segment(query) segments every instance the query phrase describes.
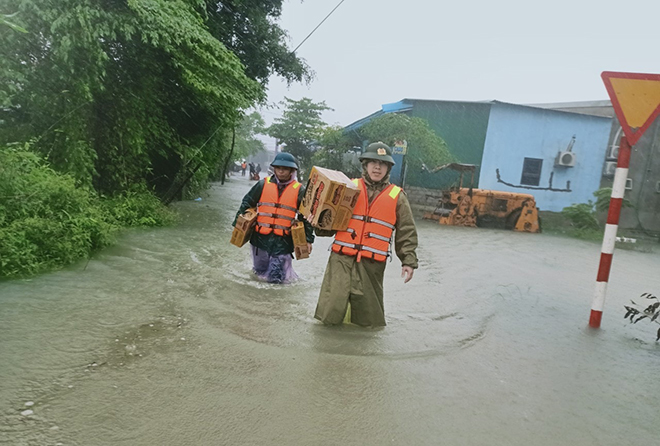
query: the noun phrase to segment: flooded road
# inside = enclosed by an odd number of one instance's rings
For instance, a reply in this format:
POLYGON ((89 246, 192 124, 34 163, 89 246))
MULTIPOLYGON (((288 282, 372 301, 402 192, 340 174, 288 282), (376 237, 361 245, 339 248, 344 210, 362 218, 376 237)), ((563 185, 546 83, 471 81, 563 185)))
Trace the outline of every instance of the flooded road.
POLYGON ((239 176, 223 186, 215 185, 202 200, 176 204, 183 219, 178 227, 127 232, 118 245, 68 269, 28 280, 0 283, 0 444, 15 445, 426 445, 449 444, 492 445, 647 445, 657 443, 660 345, 654 342, 658 325, 645 322, 630 326, 623 318, 623 305, 645 292, 660 293, 660 254, 616 250, 601 331, 587 328, 601 245, 550 236, 481 229, 444 227, 418 220, 420 268, 410 283, 402 284, 398 259, 388 264, 385 292, 387 328, 375 330, 347 326, 328 328, 312 319, 331 239, 317 239, 311 259, 293 263, 302 280, 288 287, 257 282, 250 273, 249 250, 228 245, 233 215, 250 183, 239 176))

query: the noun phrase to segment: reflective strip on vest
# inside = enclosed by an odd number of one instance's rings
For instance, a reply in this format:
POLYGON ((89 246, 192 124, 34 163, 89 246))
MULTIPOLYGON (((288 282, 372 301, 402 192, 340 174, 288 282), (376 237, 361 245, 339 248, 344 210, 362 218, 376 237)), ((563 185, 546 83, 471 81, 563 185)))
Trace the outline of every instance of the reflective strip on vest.
POLYGON ((377 219, 372 217, 367 217, 360 215, 353 215, 351 218, 362 221, 376 223, 382 225, 391 229, 395 229, 395 226, 388 223, 382 220, 377 219))
POLYGON ((339 246, 359 250, 367 251, 382 255, 388 258, 391 254, 386 251, 377 250, 377 249, 366 246, 338 241, 335 240, 333 243, 339 246))
POLYGON ((381 235, 369 232, 369 233, 366 234, 367 237, 375 238, 380 240, 383 241, 390 243, 390 239, 381 235))
POLYGON ((390 192, 389 194, 391 198, 395 199, 397 197, 401 190, 401 188, 397 186, 394 186, 390 192))

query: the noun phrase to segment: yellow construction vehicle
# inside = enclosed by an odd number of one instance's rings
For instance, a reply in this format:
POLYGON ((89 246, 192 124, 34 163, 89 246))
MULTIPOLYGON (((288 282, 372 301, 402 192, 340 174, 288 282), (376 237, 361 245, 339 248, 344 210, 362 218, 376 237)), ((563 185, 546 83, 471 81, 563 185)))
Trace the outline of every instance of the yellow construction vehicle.
POLYGON ((426 212, 423 218, 437 220, 440 224, 447 225, 478 227, 497 227, 522 232, 541 233, 540 221, 534 197, 530 194, 478 189, 472 187, 476 166, 469 164, 450 163, 430 170, 423 168, 432 173, 448 168, 460 173, 459 185, 443 192, 437 206, 433 212, 426 212), (463 187, 463 177, 466 172, 472 173, 470 187, 463 187))

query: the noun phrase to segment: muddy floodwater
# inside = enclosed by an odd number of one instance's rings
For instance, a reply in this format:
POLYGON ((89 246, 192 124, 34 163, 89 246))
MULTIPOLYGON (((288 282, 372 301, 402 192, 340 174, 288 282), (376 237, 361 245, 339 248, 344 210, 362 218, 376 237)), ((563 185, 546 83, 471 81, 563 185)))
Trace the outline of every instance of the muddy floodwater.
POLYGON ((660 293, 660 254, 616 250, 601 330, 587 328, 601 245, 542 234, 520 234, 501 230, 446 227, 418 220, 420 268, 410 283, 402 284, 398 259, 388 264, 385 285, 387 328, 375 330, 346 326, 327 328, 312 318, 331 239, 317 239, 311 259, 293 263, 302 280, 288 287, 257 282, 250 272, 249 251, 229 245, 230 223, 242 197, 252 183, 235 176, 225 186, 215 185, 201 200, 177 203, 182 222, 177 227, 126 232, 117 245, 67 269, 28 280, 0 282, 0 444, 17 445, 442 445, 653 445, 660 439, 660 345, 654 341, 659 325, 645 321, 633 326, 623 319, 623 305, 645 292, 660 293))

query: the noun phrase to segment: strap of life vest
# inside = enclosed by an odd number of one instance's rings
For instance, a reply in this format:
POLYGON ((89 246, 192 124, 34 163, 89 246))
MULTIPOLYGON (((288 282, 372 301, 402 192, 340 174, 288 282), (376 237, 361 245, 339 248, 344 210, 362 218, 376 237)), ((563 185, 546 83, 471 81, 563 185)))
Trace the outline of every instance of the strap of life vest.
POLYGON ((280 225, 257 222, 257 225, 263 227, 277 229, 281 229, 285 231, 290 231, 291 228, 289 227, 284 226, 280 225))
POLYGON ((279 203, 263 202, 259 202, 257 206, 261 205, 264 206, 269 206, 277 208, 281 208, 289 210, 296 212, 297 208, 286 205, 279 203))
POLYGON ((262 212, 258 212, 257 215, 268 217, 272 217, 282 219, 291 221, 295 220, 295 217, 283 216, 285 215, 269 213, 262 212))

